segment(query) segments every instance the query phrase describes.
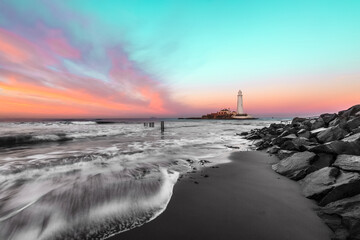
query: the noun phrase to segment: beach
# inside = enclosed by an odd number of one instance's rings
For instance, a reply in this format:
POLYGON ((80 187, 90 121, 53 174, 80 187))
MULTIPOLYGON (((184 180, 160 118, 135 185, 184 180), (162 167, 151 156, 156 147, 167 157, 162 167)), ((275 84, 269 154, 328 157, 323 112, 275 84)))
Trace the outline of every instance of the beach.
POLYGON ((245 151, 243 152, 233 152, 230 156, 231 162, 214 167, 204 168, 199 172, 187 174, 175 185, 173 195, 165 211, 152 221, 141 226, 108 238, 112 240, 129 239, 233 239, 256 240, 264 239, 289 240, 329 240, 332 232, 320 219, 313 210, 317 206, 301 195, 299 187, 297 183, 277 174, 271 168, 271 164, 278 162, 277 157, 272 157, 265 153, 256 151, 245 151))

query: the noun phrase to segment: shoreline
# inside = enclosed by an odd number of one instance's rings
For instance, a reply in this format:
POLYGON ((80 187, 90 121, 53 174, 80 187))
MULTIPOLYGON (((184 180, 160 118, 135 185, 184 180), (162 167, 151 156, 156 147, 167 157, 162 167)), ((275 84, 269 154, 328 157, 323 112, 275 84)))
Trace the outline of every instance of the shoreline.
POLYGON ((315 213, 312 209, 316 206, 309 200, 303 197, 297 184, 284 177, 277 174, 271 169, 271 164, 278 161, 276 157, 257 151, 235 152, 230 155, 232 162, 205 168, 199 172, 187 174, 175 185, 173 195, 167 208, 162 214, 155 219, 141 226, 108 238, 112 240, 125 239, 213 239, 240 239, 253 240, 272 239, 283 240, 287 239, 298 240, 329 240, 331 232, 315 213))

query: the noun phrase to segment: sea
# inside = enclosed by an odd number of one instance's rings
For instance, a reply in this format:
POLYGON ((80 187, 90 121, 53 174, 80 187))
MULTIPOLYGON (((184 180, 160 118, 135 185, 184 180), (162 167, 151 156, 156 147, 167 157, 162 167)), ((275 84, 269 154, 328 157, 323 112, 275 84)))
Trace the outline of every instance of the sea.
POLYGON ((0 239, 103 239, 149 222, 158 216, 165 210, 171 198, 175 184, 190 172, 199 171, 205 167, 211 167, 229 162, 228 156, 234 151, 252 151, 251 141, 243 139, 240 134, 257 128, 261 128, 280 121, 280 119, 234 120, 189 120, 167 119, 118 119, 109 121, 90 120, 84 121, 52 121, 0 122, 0 239), (160 120, 164 120, 165 130, 161 131, 160 120))

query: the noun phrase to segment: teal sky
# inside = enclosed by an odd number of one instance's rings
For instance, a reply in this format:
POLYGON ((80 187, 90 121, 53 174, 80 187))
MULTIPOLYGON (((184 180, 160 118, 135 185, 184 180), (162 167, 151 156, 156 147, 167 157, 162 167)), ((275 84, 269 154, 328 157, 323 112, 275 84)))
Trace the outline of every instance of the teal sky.
POLYGON ((201 76, 203 81, 209 81, 203 76, 222 77, 225 71, 229 77, 240 74, 246 77, 261 77, 268 74, 301 73, 305 71, 322 72, 336 67, 345 70, 357 68, 359 61, 359 55, 353 52, 360 52, 360 32, 359 28, 360 18, 360 1, 256 1, 164 1, 144 0, 145 1, 72 1, 73 7, 86 15, 93 17, 115 35, 124 41, 129 43, 129 50, 134 60, 150 64, 153 67, 174 75, 179 80, 184 77, 201 76))

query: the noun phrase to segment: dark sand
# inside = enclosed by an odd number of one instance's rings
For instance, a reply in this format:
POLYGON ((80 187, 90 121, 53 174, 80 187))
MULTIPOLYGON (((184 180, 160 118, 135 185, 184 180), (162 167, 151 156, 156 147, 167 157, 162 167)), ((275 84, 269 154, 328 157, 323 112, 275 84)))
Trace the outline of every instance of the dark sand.
POLYGON ((138 228, 114 236, 109 239, 130 239, 179 239, 183 240, 192 239, 199 240, 203 239, 212 240, 226 239, 247 240, 284 240, 330 240, 330 231, 312 210, 315 206, 312 202, 301 195, 298 184, 279 175, 271 170, 270 164, 277 160, 261 152, 238 152, 231 155, 232 163, 219 165, 219 168, 206 168, 201 173, 191 174, 175 185, 173 196, 166 210, 158 217, 152 221, 138 228), (210 177, 203 177, 206 173, 210 177))

